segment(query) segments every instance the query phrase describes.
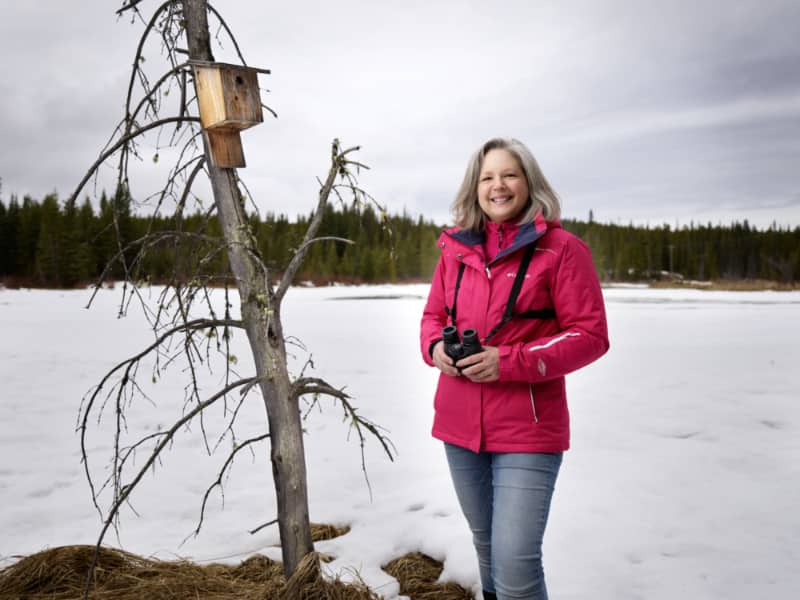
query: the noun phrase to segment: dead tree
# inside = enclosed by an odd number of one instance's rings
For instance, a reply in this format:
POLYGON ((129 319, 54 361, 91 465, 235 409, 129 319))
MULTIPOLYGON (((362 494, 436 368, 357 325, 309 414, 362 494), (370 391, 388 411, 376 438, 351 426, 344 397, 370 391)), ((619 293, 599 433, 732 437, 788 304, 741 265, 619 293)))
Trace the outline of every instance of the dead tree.
POLYGON ((235 47, 241 63, 245 64, 231 31, 217 11, 204 0, 166 0, 145 20, 140 10, 141 0, 127 0, 117 13, 139 19, 146 25, 134 58, 123 118, 109 141, 72 194, 75 199, 103 165, 116 158, 117 191, 130 192, 129 162, 141 158, 141 138, 148 133, 169 137, 165 144, 178 149, 176 163, 170 170, 163 189, 147 199, 155 216, 174 204, 174 231, 151 231, 137 240, 119 243, 115 261, 122 266, 124 277, 120 315, 141 295, 138 283, 145 274, 143 264, 149 248, 169 244, 179 253, 196 258, 190 269, 175 274, 162 291, 155 309, 143 305, 154 334, 153 342, 140 352, 112 368, 83 401, 79 418, 83 460, 95 505, 104 523, 97 544, 98 551, 109 528, 116 525, 120 510, 149 469, 154 468, 180 429, 197 420, 205 437, 204 414, 212 406, 230 402, 234 392, 240 393, 229 412, 225 433, 231 441, 230 452, 216 480, 209 487, 200 506, 199 531, 210 492, 222 484, 224 474, 238 453, 268 439, 277 501, 277 517, 286 576, 292 574, 304 556, 313 550, 310 531, 300 403, 301 397, 327 395, 339 402, 360 440, 363 454, 366 435, 373 434, 391 459, 391 445, 377 426, 360 415, 342 390, 320 379, 303 375, 291 378, 287 365, 286 339, 281 318, 282 302, 312 243, 326 238, 316 236, 330 196, 350 192, 357 203, 372 200, 357 184, 356 174, 363 166, 350 157, 359 148, 343 148, 334 140, 327 176, 321 181, 316 209, 303 239, 278 281, 264 264, 245 209, 247 197, 235 169, 217 168, 209 158, 208 141, 196 115, 197 98, 192 89, 193 64, 213 62, 208 16, 218 23, 217 35, 224 35, 235 47), (173 423, 126 446, 119 440, 126 424, 125 410, 141 390, 136 378, 143 359, 155 360, 154 377, 179 355, 185 360, 190 378, 180 417, 173 423), (94 478, 89 467, 86 441, 92 419, 99 419, 105 406, 114 406, 115 440, 110 475, 102 484, 94 478), (202 173, 208 176, 213 191, 214 205, 205 207, 207 220, 217 218, 222 230, 221 239, 206 231, 188 231, 181 227, 189 201, 202 202, 193 192, 193 184, 202 173), (261 434, 242 441, 236 435, 236 418, 242 404, 254 390, 260 391, 267 414, 267 427, 261 434), (203 399, 195 370, 213 352, 221 354, 225 365, 225 386, 203 399), (245 331, 255 366, 255 375, 236 378, 230 361, 230 337, 234 331, 245 331), (222 254, 227 255, 233 282, 240 300, 241 318, 229 314, 228 280, 216 281, 207 267, 222 254), (157 79, 151 79, 144 67, 144 47, 156 37, 170 65, 157 79), (215 312, 207 286, 224 284, 226 297, 225 315, 215 312), (100 493, 107 488, 114 492, 110 508, 103 510, 99 502, 100 493), (145 452, 147 457, 141 467, 132 468, 134 455, 145 452), (177 89, 178 100, 169 104, 164 98, 177 89), (205 307, 207 317, 193 318, 199 307, 205 307))

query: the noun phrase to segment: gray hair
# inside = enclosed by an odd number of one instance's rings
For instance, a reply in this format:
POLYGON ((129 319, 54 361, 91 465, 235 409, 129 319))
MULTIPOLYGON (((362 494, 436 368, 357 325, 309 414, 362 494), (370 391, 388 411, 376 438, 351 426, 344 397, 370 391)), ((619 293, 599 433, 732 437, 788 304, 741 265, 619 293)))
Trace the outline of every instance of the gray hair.
POLYGON ((541 212, 544 218, 549 221, 560 219, 561 208, 559 199, 542 172, 531 151, 521 142, 512 138, 493 138, 482 145, 471 157, 468 163, 465 175, 452 206, 455 223, 460 228, 481 231, 485 228, 486 217, 479 205, 477 193, 478 182, 484 157, 490 150, 503 149, 511 153, 517 160, 526 176, 529 192, 529 200, 517 223, 522 224, 532 222, 537 213, 541 212))

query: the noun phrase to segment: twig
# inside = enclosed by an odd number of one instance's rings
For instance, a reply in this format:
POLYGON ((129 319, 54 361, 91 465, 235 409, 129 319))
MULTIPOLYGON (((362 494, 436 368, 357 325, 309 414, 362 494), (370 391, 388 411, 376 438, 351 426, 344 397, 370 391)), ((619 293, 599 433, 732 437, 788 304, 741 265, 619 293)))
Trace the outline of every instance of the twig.
POLYGON ((291 394, 293 398, 298 398, 303 395, 310 394, 316 395, 321 394, 336 398, 341 404, 346 416, 350 419, 350 427, 356 431, 359 438, 362 468, 367 486, 372 497, 371 485, 367 473, 365 458, 365 443, 366 439, 362 430, 362 426, 379 441, 391 462, 395 459, 392 450, 396 451, 392 442, 380 432, 382 428, 371 421, 357 414, 357 409, 349 402, 350 398, 343 390, 335 388, 325 381, 319 378, 302 377, 293 383, 291 394))
POLYGON ((109 512, 96 544, 94 555, 87 574, 84 590, 84 598, 88 600, 88 595, 91 588, 92 578, 99 556, 101 545, 106 533, 118 511, 166 446, 172 439, 176 432, 198 414, 210 406, 220 398, 234 389, 252 382, 256 378, 250 378, 237 381, 227 386, 203 402, 199 403, 196 407, 173 424, 164 439, 161 440, 143 466, 136 475, 130 484, 121 487, 119 495, 109 512))
POLYGON ((209 496, 215 487, 219 487, 222 491, 223 487, 222 481, 226 472, 231 465, 236 455, 242 450, 254 444, 262 441, 270 437, 268 433, 257 437, 251 438, 234 447, 219 472, 217 478, 207 489, 203 498, 198 525, 192 533, 184 539, 183 544, 191 537, 198 535, 202 526, 206 507, 209 496))
POLYGON ((253 535, 265 528, 271 525, 278 523, 278 519, 274 519, 259 526, 248 532, 252 535, 253 535))
POLYGON ((234 46, 236 52, 243 65, 248 66, 239 47, 236 37, 235 37, 225 21, 217 10, 209 3, 208 6, 209 11, 214 14, 227 33, 234 46))
POLYGON ((173 328, 164 333, 145 349, 134 356, 118 364, 107 373, 92 393, 90 398, 85 407, 81 407, 82 416, 79 428, 81 433, 81 456, 87 478, 92 494, 93 501, 96 508, 100 510, 97 500, 97 496, 88 466, 88 457, 86 449, 86 439, 88 419, 98 395, 112 375, 124 367, 125 372, 119 386, 122 390, 131 378, 131 369, 145 356, 161 345, 167 339, 177 333, 192 329, 200 329, 218 326, 243 327, 241 321, 197 319, 173 328))
POLYGON ((317 207, 301 244, 283 273, 278 289, 275 293, 276 303, 279 305, 292 282, 307 253, 310 241, 315 238, 322 221, 329 195, 340 172, 344 167, 344 158, 347 153, 357 149, 353 148, 343 152, 339 151, 339 140, 334 140, 332 147, 332 154, 331 165, 326 179, 320 190, 317 207))
POLYGON ((135 9, 137 5, 141 3, 144 0, 129 0, 129 2, 116 11, 116 14, 120 16, 125 12, 132 9, 135 9))
POLYGON ((74 201, 80 193, 87 181, 91 178, 98 167, 102 164, 122 146, 129 141, 150 130, 170 123, 179 122, 201 122, 198 117, 185 117, 171 117, 158 120, 141 127, 135 131, 125 135, 112 146, 112 148, 102 153, 100 156, 90 168, 71 195, 68 201, 74 201))

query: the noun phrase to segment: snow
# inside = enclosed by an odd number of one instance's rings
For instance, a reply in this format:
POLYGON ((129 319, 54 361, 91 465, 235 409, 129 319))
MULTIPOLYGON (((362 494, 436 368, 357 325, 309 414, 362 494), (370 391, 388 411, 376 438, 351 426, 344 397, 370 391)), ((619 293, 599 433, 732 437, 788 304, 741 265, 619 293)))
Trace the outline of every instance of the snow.
MULTIPOLYGON (((567 379, 574 434, 557 485, 545 543, 545 565, 551 596, 562 599, 789 598, 800 597, 800 512, 800 397, 800 292, 721 292, 618 287, 605 290, 612 348, 607 356, 567 379)), ((398 586, 379 566, 409 551, 419 550, 445 562, 443 577, 478 590, 477 569, 470 538, 452 490, 441 445, 429 436, 436 374, 418 356, 417 331, 426 285, 356 287, 292 288, 284 309, 285 334, 297 337, 312 352, 313 374, 347 390, 364 416, 387 428, 398 454, 391 463, 373 439, 366 444, 367 487, 357 438, 342 420, 341 410, 326 399, 308 415, 306 443, 311 519, 316 522, 351 525, 348 535, 317 544, 317 549, 336 558, 327 569, 346 578, 359 576, 389 599, 397 596, 398 586)), ((92 310, 83 310, 90 293, 0 289, 0 556, 1 567, 17 556, 64 544, 94 543, 101 527, 80 462, 76 421, 81 397, 113 366, 151 341, 140 311, 133 307, 126 318, 115 317, 120 289, 101 291, 92 310)), ((106 542, 146 556, 237 562, 257 551, 279 559, 277 530, 273 525, 252 536, 247 531, 275 517, 275 500, 265 446, 240 456, 225 484, 224 506, 218 490, 212 493, 201 535, 192 538, 203 493, 216 477, 227 446, 209 458, 197 424, 180 434, 173 448, 133 496, 132 507, 124 510, 118 539, 112 531, 106 542)), ((138 399, 130 406, 129 435, 151 433, 182 414, 185 380, 181 365, 175 364, 153 385, 146 367, 139 372, 153 403, 138 399)), ((89 441, 91 471, 102 478, 112 446, 113 409, 107 406, 102 426, 92 426, 89 441)), ((243 439, 264 429, 264 408, 254 393, 242 411, 243 439)), ((204 424, 213 444, 224 427, 222 408, 207 414, 204 424)), ((219 364, 213 374, 203 367, 199 378, 207 396, 223 382, 219 364)), ((252 374, 241 334, 235 340, 241 376, 252 374)), ((308 355, 295 345, 292 369, 298 373, 308 355)))

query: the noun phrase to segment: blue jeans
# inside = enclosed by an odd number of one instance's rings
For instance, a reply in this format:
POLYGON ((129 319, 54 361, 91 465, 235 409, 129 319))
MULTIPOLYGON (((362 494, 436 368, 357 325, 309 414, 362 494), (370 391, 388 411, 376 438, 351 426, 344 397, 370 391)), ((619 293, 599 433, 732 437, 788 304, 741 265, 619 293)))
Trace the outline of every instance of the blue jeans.
POLYGON ((477 552, 482 586, 485 591, 496 592, 498 600, 524 599, 529 600, 544 600, 548 598, 543 572, 541 547, 555 483, 562 460, 562 453, 508 453, 474 452, 445 442, 445 448, 452 478, 461 507, 473 534, 473 541, 477 552))

